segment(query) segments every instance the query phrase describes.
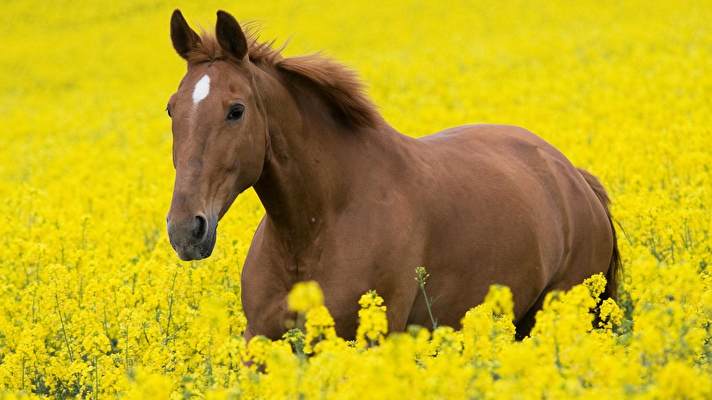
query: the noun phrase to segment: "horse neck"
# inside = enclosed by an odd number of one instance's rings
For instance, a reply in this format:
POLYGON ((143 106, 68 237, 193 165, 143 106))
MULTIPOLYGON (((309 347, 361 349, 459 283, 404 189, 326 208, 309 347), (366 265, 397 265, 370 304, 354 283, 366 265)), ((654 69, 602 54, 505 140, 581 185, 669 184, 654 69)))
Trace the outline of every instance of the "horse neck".
POLYGON ((265 106, 269 127, 269 147, 262 174, 254 186, 271 222, 287 245, 295 252, 311 243, 325 222, 347 204, 356 174, 363 172, 382 149, 384 156, 399 135, 384 122, 375 128, 347 128, 332 116, 323 100, 302 83, 289 83, 271 74, 258 79, 265 106))

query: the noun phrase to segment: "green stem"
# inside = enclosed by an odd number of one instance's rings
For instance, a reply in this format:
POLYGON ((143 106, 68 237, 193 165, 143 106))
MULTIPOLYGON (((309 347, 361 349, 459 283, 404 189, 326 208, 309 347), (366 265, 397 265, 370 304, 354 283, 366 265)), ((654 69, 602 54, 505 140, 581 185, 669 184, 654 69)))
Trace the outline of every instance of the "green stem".
POLYGON ((94 356, 95 377, 95 385, 93 393, 93 396, 94 400, 98 399, 99 384, 98 365, 97 358, 98 357, 94 356))
POLYGON ((126 342, 125 349, 125 365, 127 375, 130 371, 129 366, 129 323, 128 321, 126 326, 125 341, 126 342))
POLYGON ((61 325, 63 337, 64 340, 68 351, 70 362, 73 362, 73 353, 70 345, 68 339, 66 332, 64 320, 61 311, 59 304, 58 296, 59 295, 55 294, 55 297, 57 309, 58 314, 60 318, 61 325))
POLYGON ((168 313, 169 311, 167 322, 165 337, 164 344, 168 343, 170 336, 169 337, 170 331, 170 327, 172 320, 172 311, 174 300, 174 292, 175 286, 178 270, 175 271, 173 279, 171 290, 169 298, 168 313))
POLYGON ((433 315, 431 305, 430 299, 429 299, 425 290, 425 286, 424 283, 419 283, 420 288, 423 295, 428 313, 431 320, 433 330, 437 329, 437 323, 433 315))

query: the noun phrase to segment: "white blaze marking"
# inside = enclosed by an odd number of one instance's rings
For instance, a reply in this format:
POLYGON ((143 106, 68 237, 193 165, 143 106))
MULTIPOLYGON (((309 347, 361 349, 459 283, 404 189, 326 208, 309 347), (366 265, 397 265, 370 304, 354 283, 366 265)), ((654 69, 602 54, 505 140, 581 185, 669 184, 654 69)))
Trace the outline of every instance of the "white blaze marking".
POLYGON ((210 91, 210 78, 206 73, 196 84, 193 91, 192 98, 195 105, 197 105, 201 101, 207 97, 210 91))

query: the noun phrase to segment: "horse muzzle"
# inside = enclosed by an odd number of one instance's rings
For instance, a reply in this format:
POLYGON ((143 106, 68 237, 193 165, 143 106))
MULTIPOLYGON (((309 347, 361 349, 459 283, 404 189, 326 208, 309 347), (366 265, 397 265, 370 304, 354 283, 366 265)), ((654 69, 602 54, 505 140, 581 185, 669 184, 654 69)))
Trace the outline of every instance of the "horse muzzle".
POLYGON ((216 239, 217 217, 207 217, 202 214, 198 214, 193 217, 176 221, 169 217, 167 224, 167 228, 170 242, 180 259, 184 261, 198 260, 206 258, 210 256, 215 245, 216 239))

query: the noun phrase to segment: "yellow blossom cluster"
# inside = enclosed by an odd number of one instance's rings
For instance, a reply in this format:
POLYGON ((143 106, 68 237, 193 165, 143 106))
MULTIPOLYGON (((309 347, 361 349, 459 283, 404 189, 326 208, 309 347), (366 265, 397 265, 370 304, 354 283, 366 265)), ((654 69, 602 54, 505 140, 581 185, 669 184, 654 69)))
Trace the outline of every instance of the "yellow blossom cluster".
POLYGON ((301 313, 305 313, 312 309, 323 305, 323 294, 317 283, 313 281, 308 281, 306 282, 300 282, 294 285, 287 298, 288 309, 301 313))
POLYGON ((449 2, 375 1, 342 2, 277 0, 266 2, 127 0, 119 2, 14 0, 1 2, 0 96, 0 398, 100 398, 381 399, 607 398, 712 399, 712 3, 708 1, 534 1, 454 0, 449 2), (359 71, 381 113, 398 130, 416 137, 464 123, 507 123, 526 127, 555 145, 575 163, 599 177, 610 193, 624 266, 619 299, 602 301, 603 277, 595 276, 568 291, 550 294, 529 338, 514 340, 512 295, 506 287, 492 286, 486 300, 463 316, 461 327, 409 328, 403 333, 386 332, 388 305, 374 292, 365 293, 360 303, 358 339, 352 343, 339 338, 319 287, 304 283, 285 302, 298 316, 284 338, 275 342, 259 336, 247 343, 243 338, 246 322, 241 305, 240 273, 253 233, 264 211, 252 190, 240 196, 221 222, 215 252, 208 261, 180 262, 165 237, 165 219, 173 184, 170 123, 164 106, 186 70, 169 41, 169 16, 178 5, 192 24, 212 30, 216 8, 230 11, 241 21, 259 21, 264 39, 291 39, 286 56, 321 50, 359 71))
POLYGON ((388 324, 386 314, 386 307, 382 298, 373 291, 369 291, 360 298, 359 303, 361 308, 358 313, 359 320, 359 324, 356 335, 359 343, 362 347, 366 347, 376 345, 380 343, 387 332, 388 324))

